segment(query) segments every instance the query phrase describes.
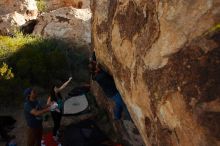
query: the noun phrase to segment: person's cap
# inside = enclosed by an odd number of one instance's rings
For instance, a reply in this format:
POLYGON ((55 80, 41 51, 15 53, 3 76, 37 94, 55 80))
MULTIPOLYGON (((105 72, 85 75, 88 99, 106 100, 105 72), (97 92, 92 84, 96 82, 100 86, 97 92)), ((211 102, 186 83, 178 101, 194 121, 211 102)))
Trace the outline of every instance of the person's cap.
POLYGON ((28 88, 24 90, 24 97, 26 98, 31 94, 32 88, 28 88))

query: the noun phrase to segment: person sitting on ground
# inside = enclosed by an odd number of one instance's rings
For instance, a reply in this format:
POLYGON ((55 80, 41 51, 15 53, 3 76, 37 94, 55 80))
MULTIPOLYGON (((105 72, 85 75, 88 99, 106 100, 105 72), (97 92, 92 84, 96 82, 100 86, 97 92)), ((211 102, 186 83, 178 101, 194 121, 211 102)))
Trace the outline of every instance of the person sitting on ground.
POLYGON ((24 113, 28 128, 27 133, 27 146, 41 146, 42 132, 43 128, 42 127, 42 115, 45 113, 50 111, 50 105, 48 105, 43 108, 41 106, 37 98, 37 93, 35 89, 31 88, 27 88, 24 92, 25 99, 24 106, 24 113))
POLYGON ((59 131, 62 115, 63 108, 63 104, 62 97, 60 92, 67 86, 72 79, 72 77, 70 77, 62 86, 58 87, 55 85, 53 85, 50 92, 50 97, 49 95, 48 101, 47 103, 52 105, 54 107, 58 107, 53 110, 51 110, 51 113, 54 124, 53 131, 53 136, 54 140, 56 140, 57 142, 59 135, 59 131))

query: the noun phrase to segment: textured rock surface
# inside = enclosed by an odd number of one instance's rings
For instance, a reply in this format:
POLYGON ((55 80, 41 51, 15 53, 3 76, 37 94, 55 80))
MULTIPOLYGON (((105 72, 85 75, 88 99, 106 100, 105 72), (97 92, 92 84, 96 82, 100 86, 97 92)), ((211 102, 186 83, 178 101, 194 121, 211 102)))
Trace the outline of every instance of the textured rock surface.
POLYGON ((24 24, 26 22, 33 19, 36 19, 38 12, 35 0, 1 0, 0 3, 0 35, 4 35, 10 32, 12 32, 20 26, 24 24))
POLYGON ((60 39, 64 39, 71 42, 72 43, 76 43, 80 45, 84 45, 88 47, 91 42, 91 13, 90 9, 78 9, 71 7, 64 7, 44 14, 38 19, 38 23, 35 27, 33 34, 40 35, 47 37, 54 37, 60 39))
POLYGON ((37 13, 37 8, 36 1, 34 0, 1 0, 0 3, 0 15, 3 15, 17 11, 19 13, 23 15, 25 15, 27 13, 31 14, 29 13, 33 12, 32 16, 36 18, 37 14, 36 11, 37 13))
POLYGON ((20 26, 24 24, 25 24, 26 20, 25 20, 24 16, 16 12, 8 14, 7 14, 0 17, 0 35, 5 35, 9 33, 10 32, 12 32, 17 29, 19 25, 20 26))
POLYGON ((77 8, 90 8, 90 0, 58 0, 60 1, 56 0, 45 0, 46 8, 47 11, 53 10, 63 7, 67 7, 71 6, 77 8))
POLYGON ((220 22, 220 0, 196 0, 192 1, 178 0, 173 1, 167 0, 140 0, 134 1, 130 0, 126 1, 118 0, 92 0, 91 7, 94 16, 92 22, 92 44, 99 62, 113 74, 118 89, 122 95, 132 117, 147 146, 159 145, 162 146, 178 145, 185 146, 198 146, 220 145, 220 113, 219 108, 220 82, 219 78, 220 70, 220 38, 220 34, 216 29, 213 33, 208 31, 220 22))

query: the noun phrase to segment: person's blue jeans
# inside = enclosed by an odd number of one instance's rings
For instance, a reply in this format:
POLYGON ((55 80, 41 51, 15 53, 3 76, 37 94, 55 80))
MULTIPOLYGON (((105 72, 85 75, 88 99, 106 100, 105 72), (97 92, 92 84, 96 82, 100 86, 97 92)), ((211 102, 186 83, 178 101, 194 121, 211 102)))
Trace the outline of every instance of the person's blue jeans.
POLYGON ((127 109, 125 104, 124 103, 120 94, 118 93, 116 94, 111 98, 115 101, 113 102, 115 102, 114 115, 115 120, 119 120, 121 118, 122 112, 124 109, 125 117, 126 119, 130 119, 130 115, 127 109))
POLYGON ((121 115, 123 108, 122 104, 123 102, 119 93, 118 93, 111 98, 113 99, 115 103, 114 114, 115 119, 118 120, 121 118, 121 115))

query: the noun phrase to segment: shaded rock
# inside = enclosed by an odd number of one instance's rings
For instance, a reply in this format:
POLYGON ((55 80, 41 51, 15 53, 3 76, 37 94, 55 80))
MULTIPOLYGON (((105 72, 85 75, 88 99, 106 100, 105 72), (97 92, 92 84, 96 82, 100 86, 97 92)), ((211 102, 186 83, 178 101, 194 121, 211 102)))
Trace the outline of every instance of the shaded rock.
POLYGON ((90 44, 91 40, 91 30, 90 25, 91 13, 89 9, 78 9, 71 7, 65 7, 43 14, 38 20, 38 22, 32 34, 39 35, 46 37, 52 37, 60 39, 64 39, 72 43, 75 43, 79 45, 87 46, 90 44))
POLYGON ((220 58, 219 51, 220 46, 219 41, 219 32, 216 26, 220 21, 220 2, 216 0, 204 0, 186 1, 182 0, 172 1, 167 0, 163 1, 158 0, 154 1, 141 0, 135 1, 118 1, 94 0, 90 2, 93 13, 92 28, 92 45, 96 53, 97 61, 103 65, 113 75, 117 88, 120 92, 137 127, 144 140, 145 144, 149 146, 158 145, 164 146, 177 145, 185 146, 186 145, 197 146, 220 145, 219 132, 219 119, 218 112, 220 84, 218 75, 220 58))
POLYGON ((21 26, 21 30, 23 34, 29 34, 33 33, 34 28, 37 23, 37 20, 31 20, 29 21, 23 25, 21 26))

